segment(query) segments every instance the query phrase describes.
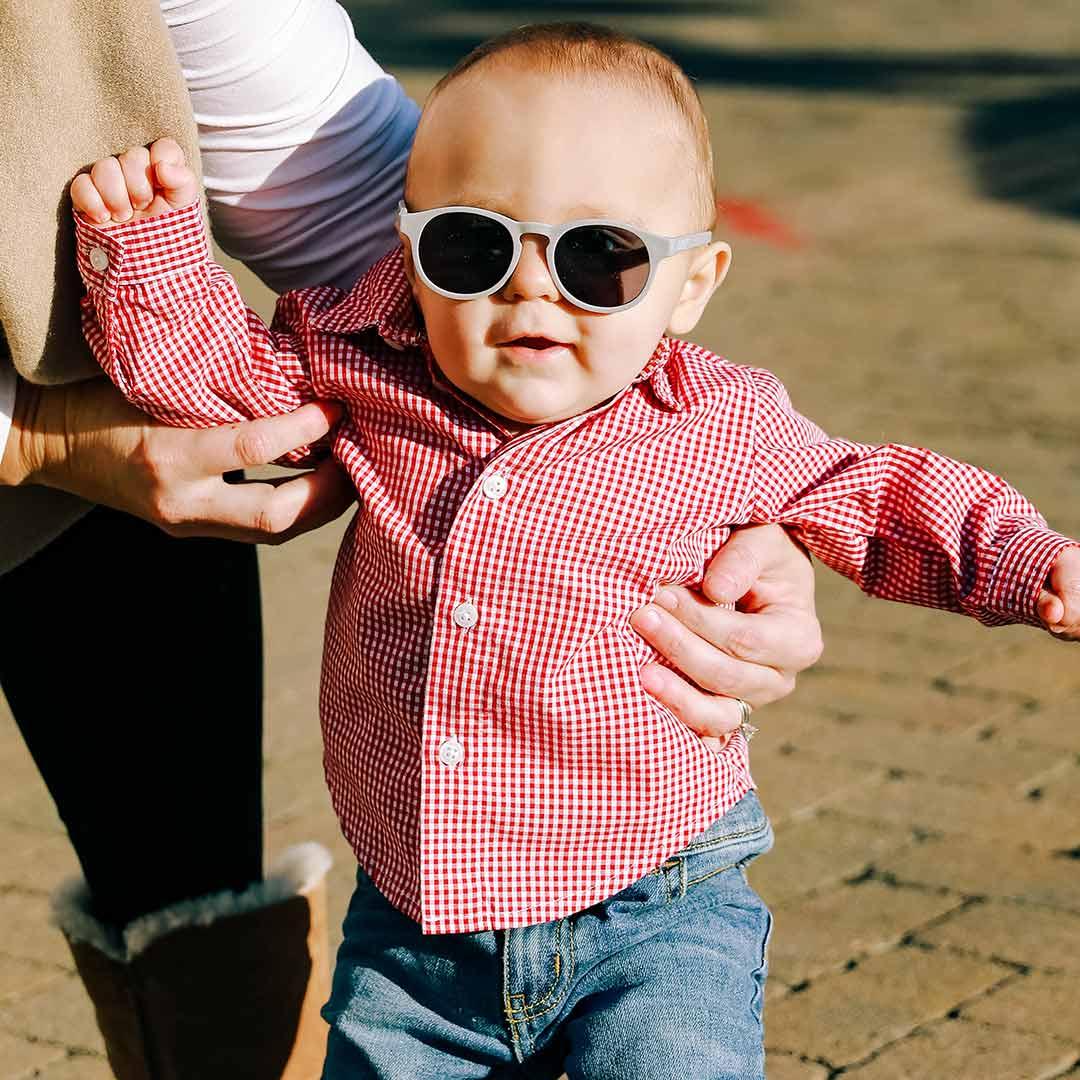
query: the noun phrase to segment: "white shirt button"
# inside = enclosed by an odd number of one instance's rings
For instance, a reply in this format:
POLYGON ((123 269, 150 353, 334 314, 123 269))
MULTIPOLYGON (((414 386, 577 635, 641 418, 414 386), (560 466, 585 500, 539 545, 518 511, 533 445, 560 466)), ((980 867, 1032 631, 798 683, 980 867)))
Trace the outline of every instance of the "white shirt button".
POLYGON ((96 246, 90 249, 89 256, 90 262, 93 268, 99 272, 103 272, 109 267, 109 260, 108 255, 105 249, 99 246, 96 246))
POLYGON ((441 742, 438 749, 438 758, 441 764, 451 768, 457 765, 464 759, 464 748, 460 741, 454 736, 450 736, 441 742))
POLYGON ((452 620, 458 627, 467 630, 473 628, 477 623, 479 619, 479 614, 477 608, 473 603, 466 601, 456 606, 452 612, 452 620))
POLYGON ((482 484, 482 492, 489 500, 496 501, 502 498, 506 493, 508 489, 508 483, 504 475, 496 473, 492 473, 485 478, 482 484))

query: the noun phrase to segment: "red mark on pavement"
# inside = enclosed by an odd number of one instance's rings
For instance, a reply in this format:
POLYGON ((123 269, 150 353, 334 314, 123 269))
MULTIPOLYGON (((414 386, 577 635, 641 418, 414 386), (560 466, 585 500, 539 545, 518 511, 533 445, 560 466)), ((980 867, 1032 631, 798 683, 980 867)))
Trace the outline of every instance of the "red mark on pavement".
POLYGON ((761 204, 749 200, 719 196, 716 203, 719 216, 732 231, 756 238, 781 248, 794 249, 802 247, 803 241, 800 235, 761 204))

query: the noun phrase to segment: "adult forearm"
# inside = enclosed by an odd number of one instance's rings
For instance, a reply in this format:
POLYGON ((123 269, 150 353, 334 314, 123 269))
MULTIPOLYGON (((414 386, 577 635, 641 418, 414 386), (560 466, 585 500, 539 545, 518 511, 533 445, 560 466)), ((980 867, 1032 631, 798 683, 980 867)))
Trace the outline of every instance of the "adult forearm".
POLYGON ((146 518, 174 535, 214 536, 256 542, 278 543, 340 515, 354 499, 349 480, 330 458, 316 470, 279 485, 265 483, 227 484, 223 473, 276 460, 292 449, 320 439, 340 414, 335 407, 312 403, 286 415, 206 430, 176 429, 157 424, 129 404, 106 379, 44 389, 20 382, 11 434, 0 464, 0 484, 42 484, 146 518))
POLYGON ((122 498, 115 467, 121 462, 133 462, 146 426, 146 418, 123 400, 117 391, 103 378, 48 388, 18 380, 11 429, 0 463, 0 484, 13 486, 36 484, 62 489, 96 502, 105 502, 129 510, 131 500, 122 498))
MULTIPOLYGON (((39 472, 39 466, 46 456, 47 447, 58 438, 57 417, 58 400, 48 391, 22 380, 17 380, 9 428, 0 459, 0 486, 18 486, 36 481, 32 477, 39 472)), ((55 394, 62 394, 65 388, 60 388, 55 394)))

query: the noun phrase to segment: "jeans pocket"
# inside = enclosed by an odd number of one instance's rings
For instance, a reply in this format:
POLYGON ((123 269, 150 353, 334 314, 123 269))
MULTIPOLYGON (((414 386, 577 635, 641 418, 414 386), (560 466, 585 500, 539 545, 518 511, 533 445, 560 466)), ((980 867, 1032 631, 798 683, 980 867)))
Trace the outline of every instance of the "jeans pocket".
POLYGON ((748 864, 773 846, 773 830, 755 794, 752 790, 726 814, 696 838, 682 851, 672 858, 679 861, 684 892, 727 871, 742 871, 748 864))

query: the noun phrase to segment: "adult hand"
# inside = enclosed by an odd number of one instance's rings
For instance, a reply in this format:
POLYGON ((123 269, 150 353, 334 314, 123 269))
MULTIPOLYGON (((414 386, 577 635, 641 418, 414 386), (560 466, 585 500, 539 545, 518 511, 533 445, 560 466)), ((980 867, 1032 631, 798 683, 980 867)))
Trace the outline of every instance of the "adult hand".
POLYGON ((140 516, 176 536, 205 536, 277 544, 338 517, 356 497, 347 478, 334 461, 329 458, 313 471, 282 481, 227 484, 222 473, 263 464, 325 435, 341 414, 338 405, 309 404, 287 415, 205 430, 167 428, 128 404, 107 380, 99 380, 45 389, 19 380, 11 432, 0 462, 0 484, 44 484, 140 516))
POLYGON ((793 690, 797 673, 813 664, 822 654, 822 638, 814 607, 814 577, 810 561, 779 526, 767 525, 737 530, 710 563, 700 591, 665 585, 651 603, 632 615, 630 624, 684 676, 657 663, 646 665, 641 674, 644 688, 713 746, 723 746, 740 723, 740 708, 732 698, 741 698, 756 708, 783 698, 793 690))

